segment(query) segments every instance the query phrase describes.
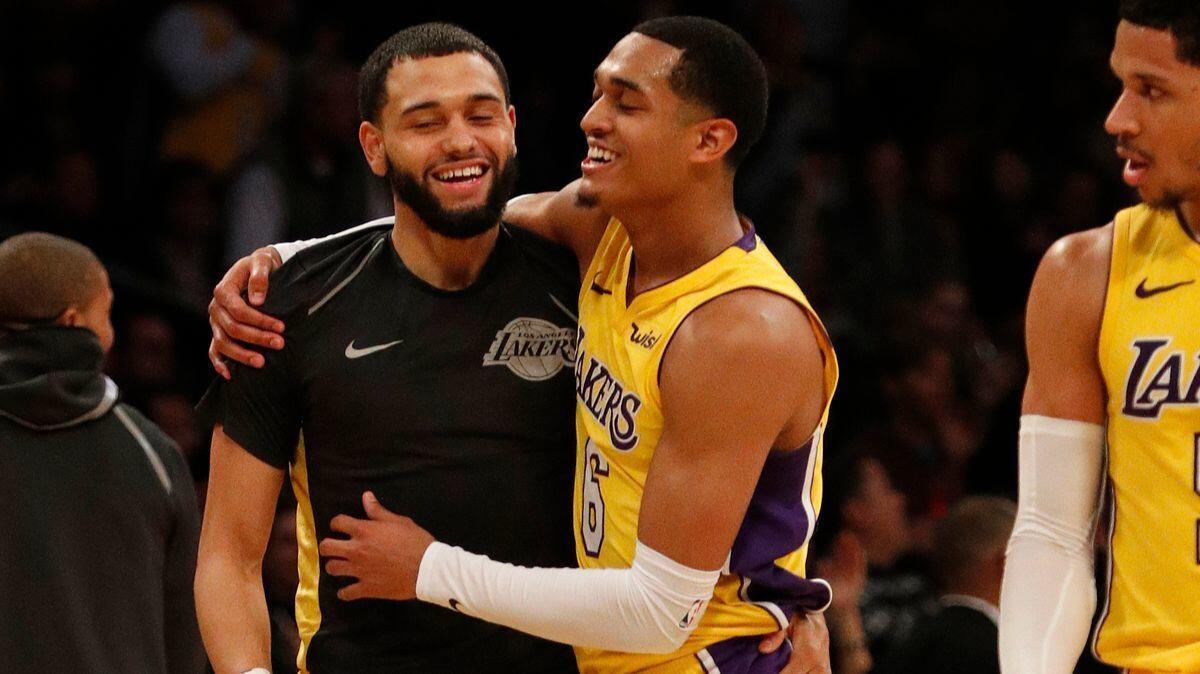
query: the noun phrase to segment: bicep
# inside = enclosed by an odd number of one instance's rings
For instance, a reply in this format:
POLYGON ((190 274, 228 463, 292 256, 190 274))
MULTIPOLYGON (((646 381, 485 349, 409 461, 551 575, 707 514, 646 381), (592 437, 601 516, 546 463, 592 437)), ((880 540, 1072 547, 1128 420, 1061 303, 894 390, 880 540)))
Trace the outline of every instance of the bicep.
MULTIPOLYGON (((740 527, 768 455, 777 440, 811 396, 822 396, 820 355, 809 325, 798 309, 788 301, 786 325, 739 316, 721 315, 736 298, 729 296, 704 317, 707 328, 677 333, 664 357, 661 380, 664 429, 653 456, 646 482, 639 520, 639 538, 650 547, 689 567, 708 569, 722 567, 740 527)), ((710 307, 704 307, 687 320, 691 322, 710 307)))
POLYGON ((223 428, 218 424, 213 433, 208 489, 200 545, 200 556, 218 555, 252 565, 260 565, 274 518, 276 502, 285 471, 269 465, 252 455, 224 433, 223 428))
POLYGON ((1029 368, 1022 409, 1023 413, 1102 424, 1105 416, 1106 391, 1098 359, 1099 334, 1107 284, 1107 261, 1103 247, 1090 244, 1081 252, 1078 240, 1074 244, 1064 241, 1053 247, 1040 264, 1031 289, 1026 313, 1026 340, 1029 368))

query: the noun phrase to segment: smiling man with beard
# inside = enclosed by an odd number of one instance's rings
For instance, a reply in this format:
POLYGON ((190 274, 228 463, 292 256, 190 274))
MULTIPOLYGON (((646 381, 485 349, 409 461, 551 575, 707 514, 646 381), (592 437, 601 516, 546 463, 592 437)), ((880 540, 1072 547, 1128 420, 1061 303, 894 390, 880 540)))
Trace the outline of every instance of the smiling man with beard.
POLYGON ((212 468, 195 587, 204 642, 216 672, 246 672, 269 664, 269 635, 260 565, 283 478, 288 474, 297 499, 300 584, 296 604, 301 640, 298 669, 313 672, 574 672, 571 649, 427 604, 338 601, 336 592, 348 583, 322 570, 315 547, 336 513, 362 513, 360 494, 370 488, 389 507, 416 515, 443 539, 529 565, 560 566, 572 563, 570 516, 573 366, 577 269, 570 253, 499 221, 516 179, 514 116, 503 66, 495 53, 476 37, 452 25, 427 24, 400 31, 376 50, 360 73, 361 146, 373 173, 390 180, 396 214, 299 251, 274 275, 266 311, 286 323, 286 346, 259 356, 262 368, 235 366, 230 379, 216 382, 200 407, 213 421, 212 468))

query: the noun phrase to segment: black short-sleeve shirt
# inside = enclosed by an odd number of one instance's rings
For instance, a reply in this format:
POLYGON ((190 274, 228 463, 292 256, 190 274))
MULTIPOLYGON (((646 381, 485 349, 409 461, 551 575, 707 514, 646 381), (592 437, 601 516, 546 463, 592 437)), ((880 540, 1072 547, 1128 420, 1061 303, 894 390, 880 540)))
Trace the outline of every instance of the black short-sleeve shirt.
POLYGON ((305 638, 305 665, 311 672, 574 672, 570 649, 421 602, 340 601, 335 592, 347 583, 319 569, 316 549, 302 542, 329 536, 329 521, 340 512, 362 517, 361 492, 372 489, 385 507, 413 518, 441 541, 513 563, 542 566, 574 566, 570 523, 574 436, 572 385, 578 264, 569 252, 522 230, 502 226, 495 247, 475 283, 462 291, 446 292, 423 283, 406 268, 390 241, 390 223, 350 233, 302 250, 272 275, 265 311, 285 321, 285 349, 266 352, 263 369, 234 366, 232 382, 216 381, 202 402, 200 411, 247 451, 272 466, 289 468, 301 508, 301 594, 316 584, 316 606, 297 605, 299 621, 316 621, 316 632, 305 638))

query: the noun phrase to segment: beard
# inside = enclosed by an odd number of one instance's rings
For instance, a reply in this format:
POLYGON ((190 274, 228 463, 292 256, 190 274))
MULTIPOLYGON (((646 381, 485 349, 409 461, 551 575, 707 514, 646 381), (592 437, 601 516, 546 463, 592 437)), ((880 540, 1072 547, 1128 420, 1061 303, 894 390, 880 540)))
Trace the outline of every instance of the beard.
MULTIPOLYGON (((430 230, 442 236, 459 240, 473 238, 487 231, 498 223, 508 201, 513 195, 518 174, 517 156, 513 153, 507 157, 502 169, 497 172, 483 204, 465 209, 446 209, 427 186, 415 174, 396 168, 389 157, 386 176, 395 197, 410 208, 430 230)), ((489 158, 493 167, 499 165, 495 158, 489 158)))

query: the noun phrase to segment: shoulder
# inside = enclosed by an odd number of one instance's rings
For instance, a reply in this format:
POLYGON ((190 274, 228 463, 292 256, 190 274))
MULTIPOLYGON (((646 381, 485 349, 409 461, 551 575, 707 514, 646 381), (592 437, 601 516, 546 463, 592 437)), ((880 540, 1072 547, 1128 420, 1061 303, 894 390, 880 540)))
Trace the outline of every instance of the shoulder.
POLYGON ((1106 280, 1113 244, 1114 224, 1111 222, 1104 226, 1067 235, 1056 241, 1047 251, 1043 257, 1038 271, 1039 276, 1045 276, 1052 280, 1071 281, 1106 280))
POLYGON ((191 476, 182 452, 176 443, 159 427, 135 408, 125 403, 118 403, 113 410, 139 445, 143 443, 159 458, 173 480, 186 478, 190 481, 191 476))
POLYGON ((567 247, 544 237, 532 231, 504 222, 501 226, 500 235, 507 238, 521 257, 536 270, 548 272, 555 276, 561 276, 576 286, 578 281, 578 264, 574 253, 567 247))
POLYGON ((665 396, 691 395, 690 391, 710 390, 715 385, 727 394, 716 398, 745 397, 764 401, 763 412, 791 414, 797 402, 820 399, 823 385, 823 357, 814 331, 803 310, 791 299, 770 291, 754 288, 744 288, 720 295, 695 309, 678 327, 668 343, 660 365, 659 384, 665 396))
POLYGON ((279 317, 286 321, 291 317, 308 311, 315 304, 353 279, 366 263, 389 243, 392 225, 385 222, 352 230, 342 235, 330 238, 298 251, 271 275, 269 293, 261 311, 279 317))
POLYGON ((1109 268, 1112 253, 1114 225, 1110 223, 1105 226, 1068 235, 1058 240, 1047 250, 1038 267, 1030 293, 1027 318, 1033 328, 1040 322, 1085 332, 1089 338, 1098 334, 1108 283, 1109 268))
POLYGON ((740 355, 752 354, 760 357, 799 358, 807 351, 817 352, 817 340, 804 310, 794 300, 772 291, 756 288, 741 288, 718 296, 697 307, 680 325, 673 337, 671 347, 701 348, 707 351, 728 351, 740 355))

